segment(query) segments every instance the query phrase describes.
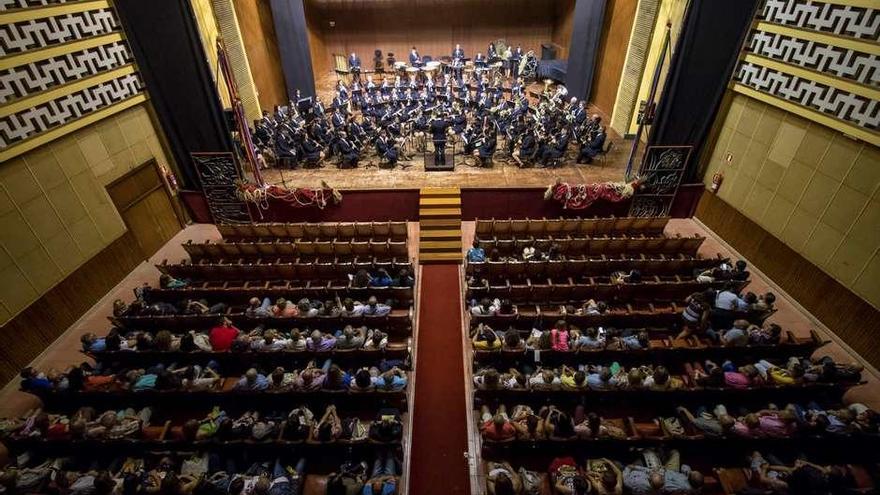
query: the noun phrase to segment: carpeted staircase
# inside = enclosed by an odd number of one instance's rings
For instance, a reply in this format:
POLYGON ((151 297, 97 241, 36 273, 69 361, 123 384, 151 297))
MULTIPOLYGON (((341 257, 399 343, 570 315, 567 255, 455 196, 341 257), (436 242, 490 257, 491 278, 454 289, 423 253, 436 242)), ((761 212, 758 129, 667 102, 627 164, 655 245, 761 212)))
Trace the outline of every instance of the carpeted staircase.
POLYGON ((424 188, 420 190, 420 220, 419 263, 461 263, 462 259, 461 228, 461 205, 460 188, 456 187, 443 188, 424 188))

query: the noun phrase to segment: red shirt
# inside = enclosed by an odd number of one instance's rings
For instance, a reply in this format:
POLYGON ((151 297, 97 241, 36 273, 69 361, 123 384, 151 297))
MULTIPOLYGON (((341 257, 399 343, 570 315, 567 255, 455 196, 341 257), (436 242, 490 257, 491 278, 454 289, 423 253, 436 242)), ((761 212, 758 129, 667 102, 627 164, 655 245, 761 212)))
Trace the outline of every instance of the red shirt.
POLYGON ((504 425, 498 430, 491 419, 482 424, 482 432, 484 437, 489 440, 496 441, 502 441, 511 439, 516 436, 516 431, 509 421, 504 423, 504 425))
POLYGON ((214 351, 228 351, 231 347, 232 343, 240 332, 236 327, 218 326, 211 329, 209 337, 210 342, 214 351))

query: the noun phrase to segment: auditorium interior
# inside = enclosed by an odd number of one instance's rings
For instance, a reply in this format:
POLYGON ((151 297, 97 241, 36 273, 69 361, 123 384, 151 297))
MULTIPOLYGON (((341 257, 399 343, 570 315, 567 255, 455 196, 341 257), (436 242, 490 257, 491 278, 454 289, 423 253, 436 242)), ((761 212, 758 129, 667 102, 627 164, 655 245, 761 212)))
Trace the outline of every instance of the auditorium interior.
POLYGON ((0 0, 0 494, 508 495, 777 494, 880 494, 880 2, 864 0, 0 0))

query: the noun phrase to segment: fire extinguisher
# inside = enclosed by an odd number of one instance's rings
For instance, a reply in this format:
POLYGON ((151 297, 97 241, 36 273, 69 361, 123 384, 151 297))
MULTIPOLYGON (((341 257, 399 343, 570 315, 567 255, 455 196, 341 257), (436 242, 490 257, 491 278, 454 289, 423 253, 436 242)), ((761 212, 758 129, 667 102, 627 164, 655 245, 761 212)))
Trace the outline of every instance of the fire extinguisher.
POLYGON ((724 177, 723 172, 719 171, 712 176, 711 190, 713 193, 717 193, 723 181, 724 177))
POLYGON ((167 168, 163 165, 161 165, 161 171, 172 193, 176 194, 179 188, 177 180, 175 174, 171 170, 167 168))

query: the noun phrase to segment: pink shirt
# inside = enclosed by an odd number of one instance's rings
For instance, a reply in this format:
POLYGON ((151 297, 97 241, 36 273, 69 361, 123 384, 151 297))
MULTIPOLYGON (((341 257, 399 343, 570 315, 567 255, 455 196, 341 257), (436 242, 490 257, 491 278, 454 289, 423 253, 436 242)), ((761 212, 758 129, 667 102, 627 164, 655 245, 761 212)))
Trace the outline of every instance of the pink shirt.
POLYGON ((776 414, 772 414, 759 417, 759 425, 758 429, 764 434, 769 437, 778 438, 786 438, 790 436, 791 430, 786 422, 782 421, 776 414))
POLYGON ((749 378, 743 374, 738 372, 725 372, 724 375, 725 384, 729 387, 739 389, 744 389, 749 387, 750 383, 749 378))
POLYGON ((569 337, 569 333, 564 331, 560 331, 556 329, 551 329, 551 338, 552 350, 557 351, 569 351, 569 345, 568 341, 569 337))

